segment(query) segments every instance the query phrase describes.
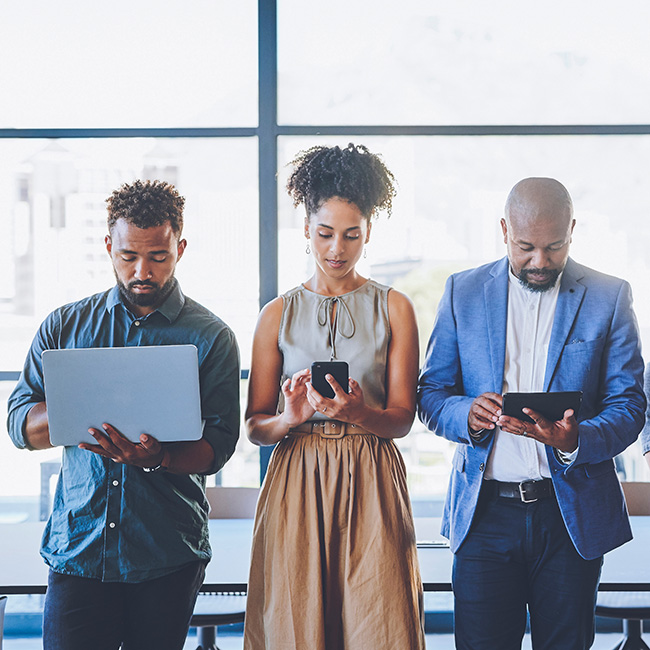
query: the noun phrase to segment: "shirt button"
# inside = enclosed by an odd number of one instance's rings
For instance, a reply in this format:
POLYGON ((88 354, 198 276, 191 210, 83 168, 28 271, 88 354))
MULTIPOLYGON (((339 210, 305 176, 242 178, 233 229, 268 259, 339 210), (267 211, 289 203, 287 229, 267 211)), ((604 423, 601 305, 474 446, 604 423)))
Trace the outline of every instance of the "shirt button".
POLYGON ((115 480, 112 482, 113 486, 117 486, 119 485, 119 481, 117 480, 115 480))
POLYGON ((135 320, 137 321, 134 321, 134 325, 137 327, 139 327, 141 323, 139 320, 135 320))
POLYGON ((485 468, 485 464, 483 463, 481 463, 479 467, 479 469, 482 473, 483 472, 485 468))
POLYGON ((116 524, 114 522, 110 522, 109 525, 109 526, 111 529, 115 528, 116 524))

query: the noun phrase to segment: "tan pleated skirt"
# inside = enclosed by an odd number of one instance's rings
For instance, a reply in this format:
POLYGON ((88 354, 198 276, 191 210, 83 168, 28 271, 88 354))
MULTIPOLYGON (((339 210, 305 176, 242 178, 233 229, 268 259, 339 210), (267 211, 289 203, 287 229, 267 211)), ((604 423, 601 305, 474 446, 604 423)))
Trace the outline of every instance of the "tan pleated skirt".
POLYGON ((403 459, 393 442, 370 434, 345 436, 339 439, 327 439, 315 434, 283 438, 274 451, 258 503, 253 541, 243 650, 424 650, 422 586, 418 566, 412 514, 407 491, 403 459))

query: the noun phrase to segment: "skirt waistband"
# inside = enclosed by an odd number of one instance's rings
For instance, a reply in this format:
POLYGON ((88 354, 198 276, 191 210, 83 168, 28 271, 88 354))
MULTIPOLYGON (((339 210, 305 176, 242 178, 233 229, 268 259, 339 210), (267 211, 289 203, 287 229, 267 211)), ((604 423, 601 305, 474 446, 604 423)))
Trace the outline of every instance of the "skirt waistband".
POLYGON ((356 425, 334 420, 325 420, 321 421, 309 421, 291 429, 288 434, 290 436, 295 436, 317 434, 324 438, 338 439, 348 435, 373 434, 365 429, 356 425))

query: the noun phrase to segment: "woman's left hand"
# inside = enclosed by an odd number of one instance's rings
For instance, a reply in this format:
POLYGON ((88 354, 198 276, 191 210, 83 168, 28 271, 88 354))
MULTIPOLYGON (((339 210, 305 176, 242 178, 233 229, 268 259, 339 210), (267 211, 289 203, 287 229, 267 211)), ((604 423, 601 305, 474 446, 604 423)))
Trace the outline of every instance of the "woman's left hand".
POLYGON ((315 390, 310 382, 306 383, 307 391, 307 399, 312 407, 317 411, 324 414, 329 418, 352 424, 360 425, 366 405, 361 387, 357 381, 349 378, 349 392, 345 391, 331 374, 326 374, 326 379, 334 391, 334 398, 325 398, 315 390))

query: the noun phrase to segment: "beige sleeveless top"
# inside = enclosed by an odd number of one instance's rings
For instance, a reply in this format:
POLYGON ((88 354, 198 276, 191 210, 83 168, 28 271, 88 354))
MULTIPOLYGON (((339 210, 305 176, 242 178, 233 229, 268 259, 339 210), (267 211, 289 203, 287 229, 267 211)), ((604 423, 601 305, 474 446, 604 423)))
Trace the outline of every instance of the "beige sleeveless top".
MULTIPOLYGON (((283 308, 279 332, 279 348, 283 355, 283 381, 298 371, 310 367, 313 361, 339 360, 348 362, 350 377, 359 382, 363 391, 366 404, 375 408, 385 408, 387 351, 391 335, 388 314, 387 296, 390 288, 368 279, 362 286, 351 292, 338 296, 326 296, 314 293, 301 285, 282 295, 283 308)), ((329 419, 321 413, 315 413, 311 420, 329 419)), ((279 412, 284 409, 283 396, 280 392, 279 412)))

